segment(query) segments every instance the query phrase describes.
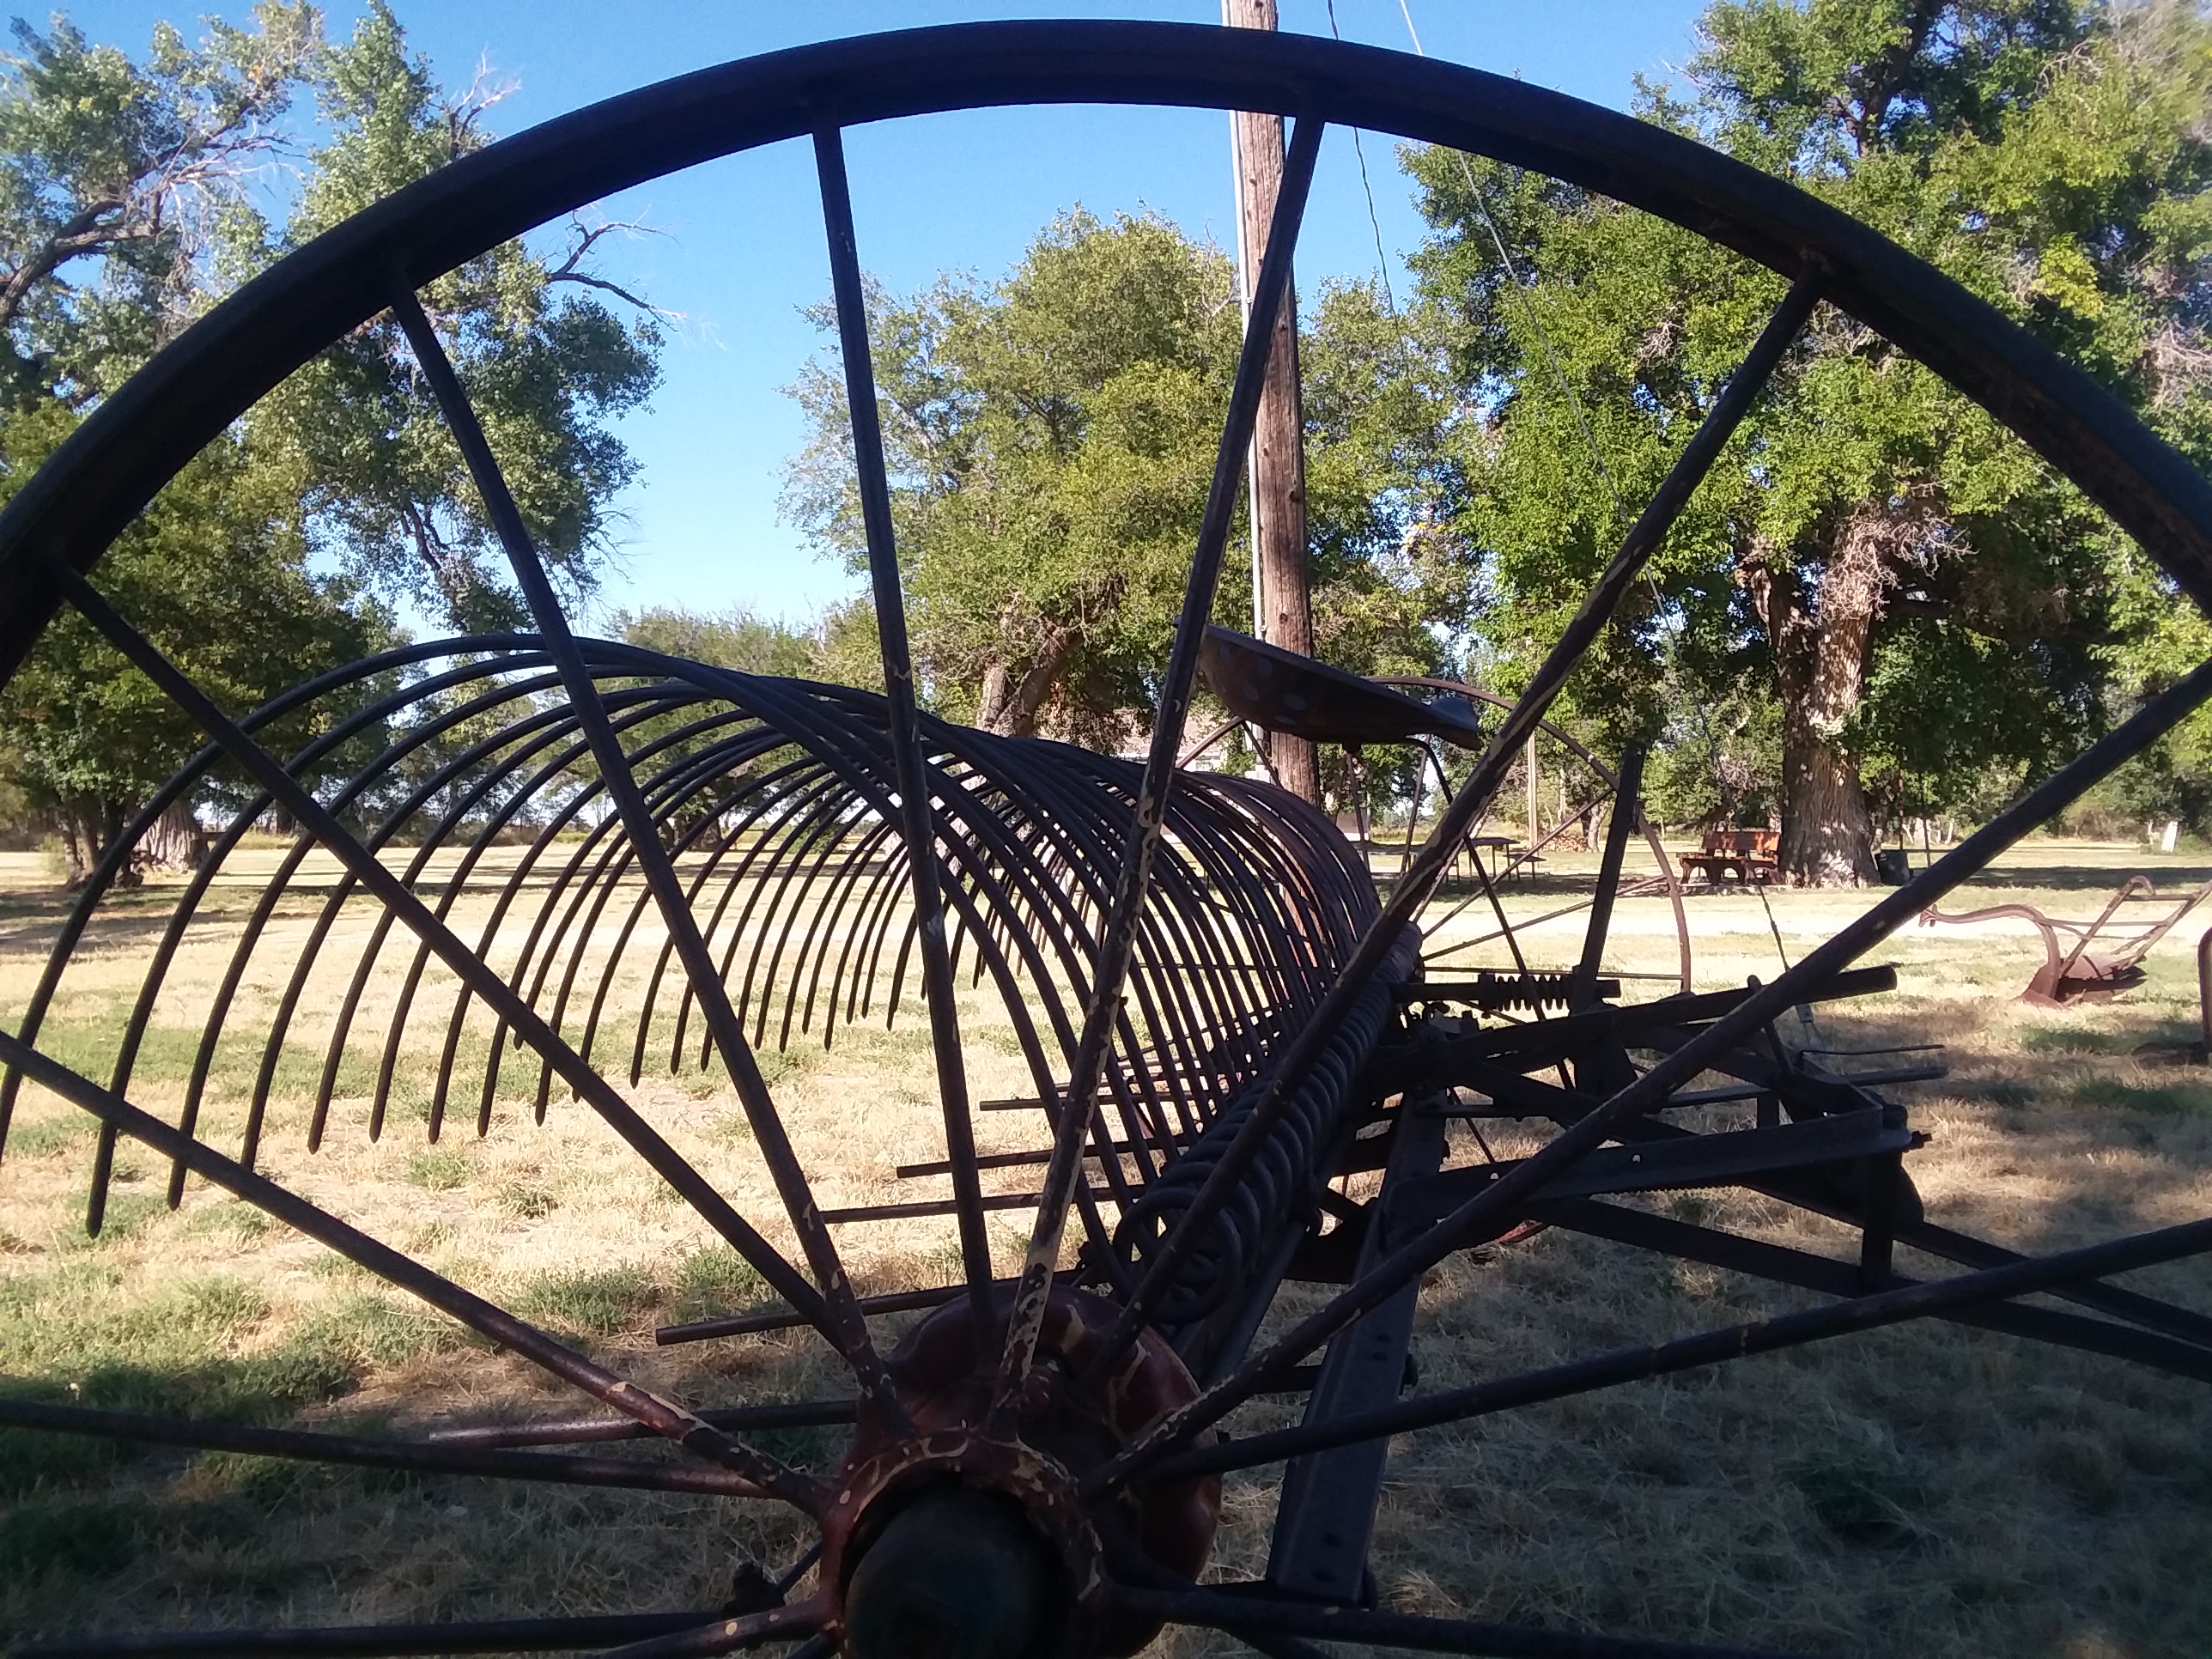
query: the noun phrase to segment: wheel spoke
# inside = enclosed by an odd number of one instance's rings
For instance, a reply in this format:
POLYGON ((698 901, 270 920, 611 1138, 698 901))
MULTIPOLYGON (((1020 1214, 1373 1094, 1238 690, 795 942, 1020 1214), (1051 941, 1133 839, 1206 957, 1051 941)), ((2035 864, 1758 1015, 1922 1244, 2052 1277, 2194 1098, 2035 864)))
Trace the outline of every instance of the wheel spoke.
POLYGON ((1369 1412, 1237 1439, 1170 1459, 1154 1470, 1160 1477, 1256 1466, 1304 1454, 1546 1402, 1583 1393, 1967 1309, 2212 1251, 2212 1218, 2038 1259, 1850 1298, 1830 1306, 1737 1325, 1661 1344, 1629 1346, 1553 1367, 1408 1400, 1369 1412))
POLYGON ((925 1000, 929 1018, 965 1282, 977 1331, 989 1327, 992 1270, 945 927, 937 826, 916 717, 915 684, 873 375, 870 336, 841 134, 835 125, 817 130, 814 143, 833 280, 833 289, 883 667, 902 830, 906 841, 925 1000))
POLYGON ((609 1650, 601 1659, 697 1659, 750 1649, 771 1642, 796 1639, 813 1635, 829 1620, 831 1610, 827 1601, 818 1596, 805 1601, 733 1618, 723 1619, 688 1630, 649 1638, 609 1650))
POLYGON ((685 970, 818 1286, 828 1317, 823 1331, 854 1369, 863 1394, 894 1427, 905 1423, 809 1185, 641 791, 502 474, 436 333, 410 289, 395 293, 392 308, 434 391, 568 691, 571 703, 685 970))
MULTIPOLYGON (((1543 1629, 1540 1627, 1397 1613, 1246 1594, 1247 1585, 1161 1591, 1114 1586, 1113 1602, 1133 1615, 1222 1631, 1249 1639, 1256 1636, 1291 1635, 1377 1648, 1524 1659, 1790 1659, 1771 1650, 1543 1629)), ((1278 1650, 1310 1656, 1314 1649, 1299 1643, 1278 1650)))
POLYGON ((1793 286, 1632 529, 1600 580, 1500 726, 1423 848, 1411 874, 1397 884, 1320 1006, 1271 1063, 1260 1097, 1243 1127, 1148 1267, 1091 1370, 1100 1376, 1135 1340, 1158 1300, 1182 1270, 1285 1110, 1296 1085, 1326 1046, 1433 890, 1462 841, 1577 665, 1606 626, 1819 302, 1817 283, 1809 278, 1793 286))
POLYGON ((1258 320, 1246 331, 1171 653, 1133 817, 1132 834, 1102 932, 1084 1027, 1054 1127, 1054 1146, 1000 1358, 996 1408, 1005 1410, 1026 1382, 1078 1180, 1085 1137, 1090 1130, 1108 1047, 1117 1022, 1167 807, 1196 672, 1267 373, 1274 330, 1265 321, 1277 316, 1289 295, 1293 253, 1323 130, 1322 121, 1309 115, 1297 120, 1288 151, 1249 315, 1258 320))
POLYGON ((1110 1486, 1210 1425, 1356 1318, 1460 1247, 1460 1241, 1517 1210, 1534 1192, 1608 1137, 1616 1125, 1651 1109, 1725 1053, 1843 969, 1871 946, 1977 872, 2030 828, 2049 818, 2212 696, 2212 661, 2191 672, 1931 866, 1882 899, 1768 985, 1755 989, 1719 1018, 1425 1234, 1395 1250, 1371 1272, 1295 1327, 1234 1375, 1164 1420, 1092 1480, 1110 1486))
POLYGON ((396 1659, 399 1656, 602 1650, 608 1644, 694 1628, 715 1616, 708 1610, 674 1613, 407 1625, 386 1625, 295 1629, 260 1628, 83 1637, 21 1642, 9 1650, 13 1659, 259 1659, 259 1656, 328 1656, 330 1659, 396 1659))
MULTIPOLYGON (((653 1431, 629 1418, 596 1417, 532 1419, 516 1423, 476 1425, 430 1431, 422 1439, 429 1446, 507 1448, 608 1442, 647 1437, 653 1431)), ((735 1431, 847 1425, 857 1421, 857 1402, 849 1399, 793 1402, 702 1410, 696 1414, 715 1427, 735 1431)))
POLYGON ((810 1514, 818 1514, 825 1496, 818 1483, 609 1370, 544 1333, 155 1117, 2 1030, 0 1060, 116 1128, 336 1251, 385 1279, 694 1452, 757 1481, 764 1488, 810 1514))
MULTIPOLYGON (((167 1418, 0 1398, 0 1426, 325 1463, 580 1486, 757 1497, 768 1495, 755 1482, 724 1469, 694 1463, 658 1464, 627 1459, 591 1457, 374 1439, 318 1431, 275 1429, 225 1422, 167 1418)), ((618 1425, 641 1436, 650 1431, 632 1421, 618 1425)))
POLYGON ((79 612, 190 715, 354 876, 556 1070, 571 1087, 757 1272, 834 1342, 836 1330, 821 1296, 758 1232, 499 975, 428 908, 409 886, 348 831, 277 759, 247 734, 65 562, 49 562, 55 580, 79 612))

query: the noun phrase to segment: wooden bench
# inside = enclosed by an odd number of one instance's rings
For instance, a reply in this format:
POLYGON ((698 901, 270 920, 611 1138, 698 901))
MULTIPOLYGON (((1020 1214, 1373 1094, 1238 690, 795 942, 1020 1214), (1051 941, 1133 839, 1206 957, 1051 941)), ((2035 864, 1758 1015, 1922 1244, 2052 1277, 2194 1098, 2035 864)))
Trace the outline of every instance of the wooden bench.
POLYGON ((1715 829, 1705 831, 1698 853, 1680 855, 1679 861, 1686 875, 1702 875, 1708 882, 1717 883, 1724 874, 1740 882, 1771 880, 1778 871, 1778 834, 1769 829, 1715 829))

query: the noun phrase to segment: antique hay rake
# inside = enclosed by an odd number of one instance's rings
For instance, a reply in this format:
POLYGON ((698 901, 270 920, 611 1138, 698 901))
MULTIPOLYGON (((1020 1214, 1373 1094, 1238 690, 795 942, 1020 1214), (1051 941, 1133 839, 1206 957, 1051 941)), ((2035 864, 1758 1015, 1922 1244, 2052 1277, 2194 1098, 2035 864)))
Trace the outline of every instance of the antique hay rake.
POLYGON ((805 48, 698 73, 567 116, 459 162, 337 228, 239 292, 104 404, 0 515, 0 672, 13 672, 61 607, 74 607, 200 722, 210 742, 133 830, 221 769, 247 784, 202 871, 178 888, 104 1077, 69 1065, 40 1042, 133 838, 111 848, 65 927, 28 1011, 0 1040, 0 1129, 27 1084, 98 1119, 89 1221, 97 1228, 121 1137, 167 1161, 172 1203, 193 1176, 254 1204, 599 1402, 598 1416, 377 1439, 0 1398, 0 1425, 413 1471, 711 1494, 795 1509, 818 1541, 725 1610, 309 1630, 22 1633, 20 1654, 617 1651, 641 1658, 792 1644, 803 1654, 1133 1654, 1167 1626, 1211 1626, 1278 1656, 1334 1644, 1472 1654, 1626 1656, 1745 1651, 1387 1612, 1369 1594, 1368 1547, 1390 1436, 1905 1321, 1940 1316, 2212 1381, 2212 1320, 2103 1281, 2212 1248, 2212 1219, 2031 1259, 1930 1222, 1903 1166, 1915 1138, 1898 1105, 1773 1033, 1784 1010, 1893 983, 1856 959, 2212 692, 2212 666, 2197 671, 1771 984, 1702 994, 1612 971, 1607 933, 1638 812, 1636 761, 1624 763, 1577 945, 1563 958, 1499 912, 1495 957, 1424 968, 1425 907, 1551 703, 1820 304, 1834 307, 1912 352, 1999 418, 2135 535, 2193 600, 2212 602, 2212 489, 2087 378, 1901 250, 1787 185, 1619 115, 1477 71, 1300 37, 1149 24, 1023 23, 927 30, 805 48), (1080 101, 1282 111, 1297 122, 1255 310, 1274 315, 1325 125, 1357 125, 1491 155, 1573 180, 1724 242, 1788 279, 1790 292, 1525 695, 1481 716, 1473 771, 1386 898, 1330 823, 1267 787, 1175 768, 1264 368, 1265 329, 1246 344, 1146 763, 950 727, 915 707, 840 132, 851 125, 987 105, 1080 101), (889 696, 738 675, 572 634, 416 289, 483 250, 606 193, 716 155, 810 137, 819 164, 889 696), (198 447, 332 339, 389 311, 405 330, 501 533, 537 631, 410 646, 234 715, 179 672, 98 590, 103 549, 198 447), (854 1385, 837 1399, 682 1404, 647 1389, 257 1171, 267 1103, 285 1065, 313 1080, 309 1138, 383 1125, 410 1031, 440 1044, 426 1115, 487 1118, 506 1068, 523 1067, 542 1117, 557 1088, 591 1109, 775 1291, 779 1305, 662 1331, 667 1341, 806 1326, 836 1352, 854 1385), (1443 1390, 1403 1391, 1420 1278, 1445 1258, 1543 1224, 1832 1296, 1814 1309, 1443 1390), (944 1143, 960 1279, 866 1299, 851 1284, 821 1210, 756 1054, 894 1003, 911 983, 928 1013, 944 1143), (240 931, 173 1120, 132 1103, 133 1070, 179 942, 249 827, 275 811, 299 832, 240 931), (963 971, 1000 994, 1043 1125, 1027 1257, 1017 1279, 994 1279, 956 987, 963 971), (792 1261, 675 1150, 621 1085, 693 1056, 727 1073, 804 1261, 792 1261), (1744 1187, 1851 1228, 1856 1261, 1789 1249, 1610 1199, 1709 1185, 1744 1187), (1285 1467, 1265 1575, 1202 1584, 1226 1471, 1285 1467), (219 1043, 255 1051, 243 1138, 212 1145, 200 1114, 219 1043), (1489 1115, 1551 1130, 1533 1156, 1450 1165, 1447 1121, 1489 1115), (746 1437, 795 1421, 852 1426, 832 1467, 793 1468, 746 1437), (1297 1425, 1228 1440, 1216 1426, 1245 1401, 1288 1390, 1305 1401, 1297 1425), (1289 1280, 1327 1286, 1312 1310, 1258 1335, 1289 1280), (1892 1263, 1900 1241, 1966 1270, 1914 1283, 1892 1263), (313 917, 304 942, 266 923, 295 889, 313 917), (933 1308, 887 1352, 871 1316, 933 1308), (664 1442, 665 1458, 546 1449, 664 1442), (1374 1196, 1354 1204, 1338 1178, 1381 1171, 1374 1196), (263 733, 311 732, 282 756, 263 733))

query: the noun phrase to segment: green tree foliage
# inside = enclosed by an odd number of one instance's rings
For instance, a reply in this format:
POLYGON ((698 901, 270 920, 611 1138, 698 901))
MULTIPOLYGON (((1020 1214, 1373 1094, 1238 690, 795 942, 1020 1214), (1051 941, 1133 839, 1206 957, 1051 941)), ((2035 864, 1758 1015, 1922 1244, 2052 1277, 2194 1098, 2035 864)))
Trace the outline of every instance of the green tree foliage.
MULTIPOLYGON (((456 367, 548 569, 570 598, 590 592, 615 545, 614 499, 637 466, 608 423, 641 405, 658 383, 659 320, 650 308, 586 266, 597 244, 624 226, 577 222, 560 260, 540 259, 520 242, 506 243, 431 283, 420 297, 456 367), (630 305, 627 323, 595 296, 605 291, 630 305)), ((255 409, 248 429, 256 449, 292 478, 311 545, 334 552, 374 586, 467 631, 514 625, 525 614, 459 451, 395 322, 381 318, 332 346, 255 409)), ((313 60, 313 84, 329 141, 311 153, 307 176, 281 236, 241 212, 230 257, 245 267, 266 263, 391 193, 487 143, 483 120, 495 95, 478 87, 459 95, 442 90, 381 0, 361 20, 349 45, 326 46, 313 60)))
MULTIPOLYGON (((1241 334, 1228 259, 1154 215, 1097 219, 1079 209, 1054 221, 1001 282, 948 276, 910 299, 870 292, 872 344, 915 651, 938 708, 995 731, 1118 741, 1131 717, 1142 724, 1172 631, 1209 484, 1241 334)), ((1307 355, 1310 489, 1321 648, 1352 666, 1432 666, 1440 647, 1423 623, 1445 607, 1428 588, 1451 582, 1457 567, 1413 527, 1423 462, 1413 432, 1434 429, 1424 379, 1410 373, 1405 337, 1364 288, 1326 294, 1307 355)), ((828 552, 865 564, 842 371, 835 358, 811 362, 792 391, 809 421, 809 443, 789 469, 784 508, 828 552)), ((1225 570, 1218 615, 1238 626, 1249 612, 1249 573, 1234 555, 1225 570)))
MULTIPOLYGON (((314 8, 267 0, 245 28, 213 22, 198 49, 164 24, 143 61, 87 39, 60 18, 44 33, 19 23, 0 78, 0 476, 15 489, 82 415, 221 294, 301 240, 481 143, 486 95, 442 93, 386 9, 374 6, 345 45, 328 44, 314 8), (263 217, 274 156, 295 154, 313 135, 282 234, 263 217), (294 103, 311 94, 319 125, 308 129, 294 103)), ((311 675, 378 648, 392 632, 384 599, 405 599, 465 625, 501 624, 519 613, 489 564, 490 540, 448 436, 394 331, 378 324, 339 343, 197 458, 105 558, 97 578, 114 603, 221 702, 241 712, 311 675)), ((425 303, 445 333, 534 529, 568 589, 587 590, 610 550, 610 501, 635 468, 605 423, 650 392, 658 336, 651 313, 586 266, 605 226, 576 229, 558 263, 508 244, 431 287, 425 303), (594 296, 605 290, 639 311, 627 325, 594 296)), ((64 615, 0 699, 0 756, 10 790, 60 830, 77 875, 201 736, 77 619, 64 615)), ((280 748, 311 734, 276 731, 280 748)), ((190 842, 189 805, 174 829, 190 842)))
POLYGON ((721 615, 705 615, 678 608, 659 607, 617 618, 617 634, 628 644, 693 661, 757 675, 811 680, 873 689, 882 687, 881 664, 870 603, 864 597, 830 607, 810 624, 797 625, 740 607, 721 615))
MULTIPOLYGON (((120 537, 100 567, 103 593, 216 700, 233 709, 251 709, 285 687, 379 649, 389 638, 389 618, 343 579, 310 574, 276 495, 281 483, 230 442, 204 450, 120 537)), ((73 879, 80 879, 135 811, 206 738, 191 720, 74 611, 63 611, 49 627, 31 658, 0 692, 0 724, 14 783, 60 833, 73 879)), ((65 410, 52 405, 15 416, 0 434, 11 494, 70 423, 65 410)), ((324 699, 310 715, 289 718, 263 733, 283 753, 319 734, 321 725, 351 711, 346 699, 324 699)))
MULTIPOLYGON (((1957 803, 1998 772, 2042 764, 2076 745, 2103 717, 2125 556, 2106 523, 1984 415, 1905 356, 1832 312, 1820 315, 1653 566, 1661 599, 1611 636, 1572 694, 1584 718, 1711 753, 1711 811, 1755 808, 1757 767, 1724 751, 1766 726, 1777 731, 1784 872, 1803 882, 1869 877, 1876 818, 1957 803)), ((1682 88, 1645 88, 1639 112, 1794 181, 1878 228, 2076 358, 2201 457, 2206 428, 2212 29, 2188 7, 2077 5, 2069 0, 1731 0, 1711 8, 1682 88)), ((1524 672, 1549 642, 1781 294, 1773 276, 1688 233, 1558 183, 1431 149, 1408 157, 1434 234, 1419 258, 1424 301, 1462 386, 1461 535, 1487 555, 1494 604, 1483 620, 1502 682, 1524 672)))
POLYGON ((308 5, 264 3, 249 29, 210 21, 205 45, 191 49, 171 25, 159 24, 143 65, 113 46, 94 46, 60 16, 45 34, 17 18, 0 88, 0 325, 7 352, 0 394, 16 410, 52 398, 79 407, 106 393, 200 308, 204 258, 281 141, 281 120, 320 44, 319 17, 308 5))

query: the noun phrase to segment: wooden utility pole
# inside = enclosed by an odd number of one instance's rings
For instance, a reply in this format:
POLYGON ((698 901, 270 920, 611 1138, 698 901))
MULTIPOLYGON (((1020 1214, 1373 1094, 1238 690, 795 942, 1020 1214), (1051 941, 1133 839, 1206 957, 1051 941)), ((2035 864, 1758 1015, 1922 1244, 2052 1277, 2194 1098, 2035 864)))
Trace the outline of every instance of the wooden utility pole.
MULTIPOLYGON (((1239 225, 1239 285, 1246 328, 1272 325, 1273 340, 1250 456, 1256 609, 1262 639, 1287 650, 1310 656, 1313 646, 1308 557, 1295 291, 1286 288, 1280 312, 1273 319, 1254 319, 1249 309, 1282 178, 1285 149, 1282 118, 1273 113, 1236 112, 1231 117, 1239 225)), ((1317 805, 1321 799, 1314 743, 1279 733, 1269 743, 1273 770, 1284 788, 1317 805)), ((1278 27, 1277 0, 1223 0, 1223 21, 1228 26, 1273 30, 1278 27)))

